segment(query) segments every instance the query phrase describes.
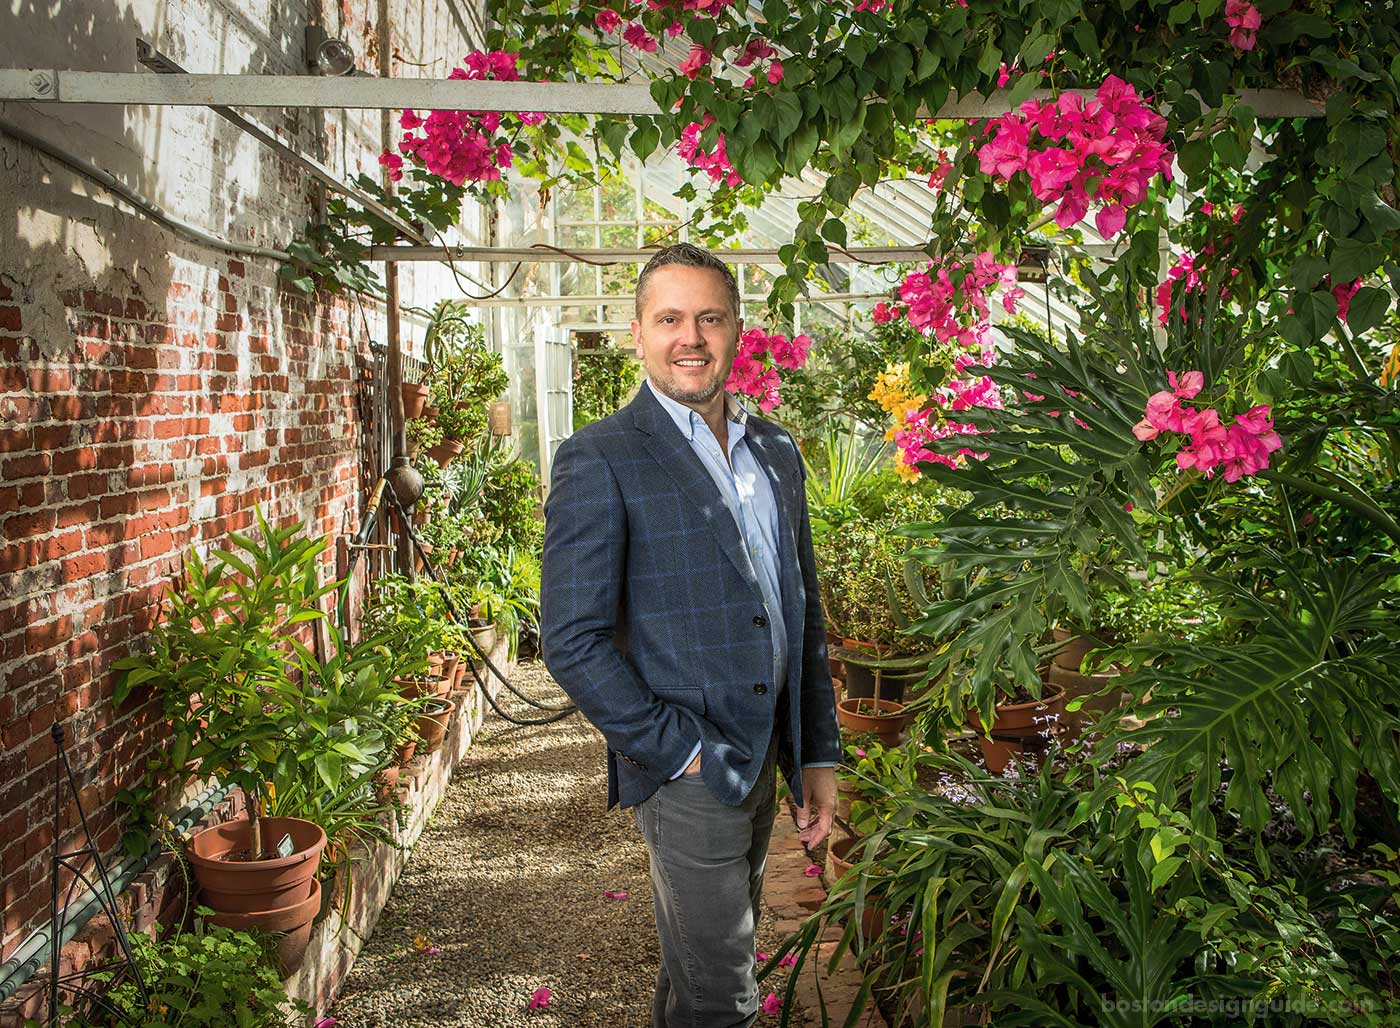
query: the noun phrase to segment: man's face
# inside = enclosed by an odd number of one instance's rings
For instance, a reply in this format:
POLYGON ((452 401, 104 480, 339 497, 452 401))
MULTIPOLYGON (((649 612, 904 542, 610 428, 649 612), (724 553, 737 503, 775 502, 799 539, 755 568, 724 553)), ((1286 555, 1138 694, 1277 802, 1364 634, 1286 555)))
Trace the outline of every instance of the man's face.
POLYGON ((666 265, 653 272, 647 280, 640 320, 633 321, 631 327, 637 355, 643 360, 650 382, 666 395, 684 404, 706 404, 721 392, 734 361, 742 323, 731 308, 728 290, 723 275, 712 269, 682 265, 666 265))

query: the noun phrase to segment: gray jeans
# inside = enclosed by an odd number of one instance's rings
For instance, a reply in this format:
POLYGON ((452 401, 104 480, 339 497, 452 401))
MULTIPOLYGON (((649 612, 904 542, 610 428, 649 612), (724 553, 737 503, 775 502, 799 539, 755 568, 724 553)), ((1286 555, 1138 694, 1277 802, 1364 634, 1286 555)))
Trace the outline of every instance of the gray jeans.
POLYGON ((714 798, 698 773, 671 780, 634 810, 650 854, 650 867, 662 960, 653 1001, 652 1028, 748 1028, 756 1018, 758 1003, 755 956, 755 933, 759 918, 765 864, 775 813, 775 778, 771 753, 752 792, 739 807, 726 806, 714 798))

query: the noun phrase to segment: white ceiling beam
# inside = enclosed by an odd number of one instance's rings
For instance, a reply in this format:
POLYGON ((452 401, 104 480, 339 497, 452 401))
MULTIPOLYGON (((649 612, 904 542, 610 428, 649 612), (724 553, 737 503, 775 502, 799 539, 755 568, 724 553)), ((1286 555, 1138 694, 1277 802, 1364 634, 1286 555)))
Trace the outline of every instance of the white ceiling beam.
MULTIPOLYGON (((10 101, 172 106, 312 107, 336 109, 413 109, 637 115, 660 114, 647 85, 395 78, 367 76, 334 77, 273 75, 174 74, 155 77, 139 73, 100 72, 51 69, 0 69, 0 100, 10 101)), ((1322 117, 1323 106, 1290 89, 1243 90, 1240 96, 1260 117, 1322 117)), ((1008 91, 999 90, 988 96, 953 97, 933 116, 921 110, 918 118, 971 119, 998 116, 1010 110, 1008 91)), ((1043 101, 1070 91, 1092 98, 1094 90, 1035 90, 1027 99, 1043 101)))
MULTIPOLYGON (((560 247, 538 244, 530 247, 433 246, 395 245, 370 247, 369 259, 375 261, 421 262, 451 260, 467 263, 560 263, 635 264, 648 262, 660 248, 610 248, 560 247)), ((916 247, 853 247, 838 249, 828 247, 827 264, 883 264, 926 261, 928 256, 923 249, 916 247)), ((714 254, 730 264, 781 265, 777 248, 714 249, 714 254)), ((1111 258, 1118 248, 1107 244, 1091 244, 1073 248, 1090 256, 1111 258)))

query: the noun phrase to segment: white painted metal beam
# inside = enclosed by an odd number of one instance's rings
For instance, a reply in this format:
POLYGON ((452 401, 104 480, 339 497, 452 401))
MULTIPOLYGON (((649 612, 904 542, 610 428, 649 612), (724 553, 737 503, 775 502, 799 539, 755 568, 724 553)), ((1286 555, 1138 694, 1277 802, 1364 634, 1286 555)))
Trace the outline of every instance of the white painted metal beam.
MULTIPOLYGON (((318 76, 193 74, 152 77, 138 73, 93 72, 52 69, 0 69, 0 100, 171 106, 311 107, 338 109, 414 109, 638 115, 654 115, 660 112, 647 86, 590 82, 562 83, 360 77, 327 78, 318 76)), ((1240 98, 1262 118, 1322 117, 1323 106, 1290 89, 1243 90, 1240 98)), ((934 114, 921 111, 917 117, 951 119, 993 117, 1009 111, 1008 92, 1000 90, 988 96, 953 97, 934 114)), ((1094 90, 1036 90, 1027 99, 1042 101, 1070 91, 1091 98, 1094 90)))
MULTIPOLYGON (((368 258, 374 261, 418 262, 452 260, 471 263, 591 263, 608 265, 647 262, 661 248, 565 248, 544 244, 529 247, 441 246, 372 246, 368 258)), ((838 248, 828 246, 826 263, 837 264, 859 263, 880 264, 925 261, 929 255, 919 247, 860 247, 838 248)), ((737 248, 712 251, 729 264, 775 265, 781 263, 777 248, 737 248)), ((1112 257, 1117 248, 1107 244, 1094 244, 1075 248, 1092 257, 1112 257)), ((614 297, 610 303, 627 297, 614 297)))

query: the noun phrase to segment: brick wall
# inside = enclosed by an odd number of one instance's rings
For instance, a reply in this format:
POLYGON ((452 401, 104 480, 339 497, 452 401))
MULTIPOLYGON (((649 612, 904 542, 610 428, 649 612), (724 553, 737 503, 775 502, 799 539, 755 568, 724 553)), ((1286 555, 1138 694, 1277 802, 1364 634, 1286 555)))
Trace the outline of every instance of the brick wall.
MULTIPOLYGON (((206 552, 252 522, 257 504, 276 522, 306 521, 317 533, 342 533, 358 521, 361 498, 356 380, 369 338, 384 339, 383 312, 374 303, 302 297, 279 288, 275 262, 187 244, 161 226, 124 209, 108 194, 0 131, 0 911, 0 958, 8 957, 47 913, 54 720, 64 722, 85 806, 103 849, 113 853, 121 831, 113 795, 141 778, 147 755, 162 742, 156 707, 150 702, 114 709, 112 663, 138 644, 155 619, 164 585, 191 546, 206 552)), ((0 103, 1 115, 107 169, 180 217, 224 238, 282 248, 313 211, 317 194, 301 172, 202 108, 46 107, 0 103)), ((28 3, 0 14, 0 64, 133 71, 135 38, 145 36, 194 71, 301 73, 302 26, 320 13, 314 3, 228 4, 213 0, 123 5, 77 0, 52 20, 28 3), (22 34, 8 31, 19 10, 22 34)), ((480 3, 395 1, 395 41, 405 59, 431 64, 398 74, 444 75, 480 28, 480 3)), ((291 141, 346 175, 377 169, 378 112, 331 112, 315 123, 309 111, 262 112, 291 141)), ((365 60, 375 2, 332 4, 327 21, 365 60)), ((447 272, 422 266, 404 274, 404 303, 427 306, 446 292, 447 272)), ((466 242, 479 241, 483 220, 475 214, 466 242)))

